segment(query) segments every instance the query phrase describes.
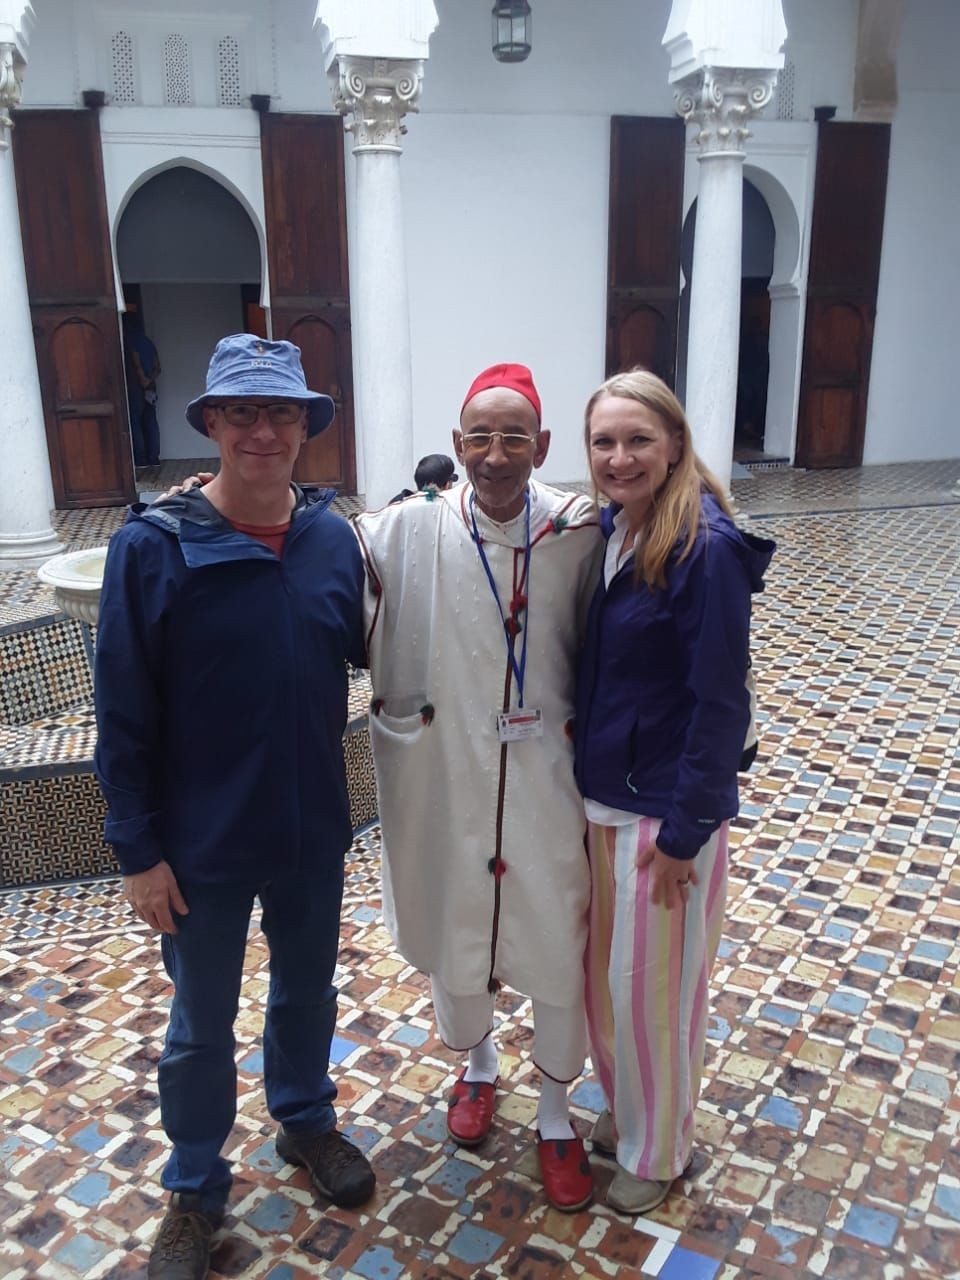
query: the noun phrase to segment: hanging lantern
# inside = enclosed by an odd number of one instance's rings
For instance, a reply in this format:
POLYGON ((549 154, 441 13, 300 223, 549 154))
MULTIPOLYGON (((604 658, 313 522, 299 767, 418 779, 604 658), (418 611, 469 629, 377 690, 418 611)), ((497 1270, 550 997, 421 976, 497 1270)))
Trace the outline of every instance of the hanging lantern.
POLYGON ((509 63, 520 62, 526 59, 531 52, 532 30, 532 20, 531 7, 527 0, 496 0, 492 9, 493 53, 497 60, 509 63))

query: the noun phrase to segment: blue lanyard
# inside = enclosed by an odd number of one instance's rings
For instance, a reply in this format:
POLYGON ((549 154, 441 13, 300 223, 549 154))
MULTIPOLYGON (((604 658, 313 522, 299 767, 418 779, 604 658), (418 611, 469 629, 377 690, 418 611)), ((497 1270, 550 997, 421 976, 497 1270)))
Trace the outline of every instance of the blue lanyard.
MULTIPOLYGON (((515 647, 507 618, 504 613, 495 580, 482 544, 474 512, 474 493, 470 494, 470 510, 473 539, 477 548, 478 554, 500 614, 504 632, 509 660, 517 683, 519 707, 524 707, 524 686, 529 628, 529 603, 527 599, 520 660, 518 664, 515 654, 515 647)), ((529 492, 525 495, 525 546, 523 571, 520 582, 529 598, 529 577, 531 550, 530 517, 531 502, 529 492)), ((518 621, 516 615, 512 614, 513 621, 518 621)))

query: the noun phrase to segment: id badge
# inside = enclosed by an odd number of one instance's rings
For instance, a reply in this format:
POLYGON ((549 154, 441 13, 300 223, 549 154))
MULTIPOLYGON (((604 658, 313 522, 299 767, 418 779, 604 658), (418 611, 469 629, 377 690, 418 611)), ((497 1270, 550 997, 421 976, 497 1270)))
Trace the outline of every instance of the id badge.
POLYGON ((543 733, 542 711, 537 708, 525 708, 521 710, 497 713, 498 736, 501 743, 505 743, 542 737, 543 733))

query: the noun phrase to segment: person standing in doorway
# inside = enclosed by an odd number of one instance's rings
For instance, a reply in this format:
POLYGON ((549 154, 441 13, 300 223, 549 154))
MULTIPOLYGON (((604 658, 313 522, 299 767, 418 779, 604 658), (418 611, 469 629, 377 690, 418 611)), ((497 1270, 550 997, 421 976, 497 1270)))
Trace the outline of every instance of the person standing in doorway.
POLYGON ((161 365, 156 346, 144 331, 141 318, 136 310, 126 310, 124 314, 124 340, 129 413, 136 466, 154 466, 160 462, 160 446, 157 410, 158 399, 157 380, 161 373, 161 365))

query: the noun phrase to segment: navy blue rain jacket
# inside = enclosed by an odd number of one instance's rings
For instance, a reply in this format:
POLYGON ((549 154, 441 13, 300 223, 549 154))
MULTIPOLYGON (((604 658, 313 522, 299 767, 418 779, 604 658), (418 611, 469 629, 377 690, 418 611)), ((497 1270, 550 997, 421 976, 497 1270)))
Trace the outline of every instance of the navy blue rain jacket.
MULTIPOLYGON (((714 831, 738 811, 737 770, 749 721, 749 698, 745 683, 749 662, 750 593, 762 590, 763 576, 776 544, 739 530, 710 494, 703 494, 698 538, 686 559, 679 561, 680 543, 666 566, 666 588, 653 590, 644 583, 635 584, 632 556, 606 587, 601 579, 591 606, 578 680, 575 732, 577 781, 584 797, 633 813, 664 819, 656 843, 667 855, 691 860, 714 831)), ((617 505, 601 512, 601 526, 606 538, 611 536, 617 505)))
POLYGON ((317 861, 342 858, 352 838, 342 745, 347 713, 347 661, 363 666, 362 561, 353 531, 329 508, 333 492, 298 489, 282 559, 257 540, 235 530, 197 490, 135 511, 109 545, 98 621, 94 683, 98 726, 96 770, 109 810, 104 830, 125 875, 143 871, 165 858, 179 879, 199 881, 258 880, 317 861))

